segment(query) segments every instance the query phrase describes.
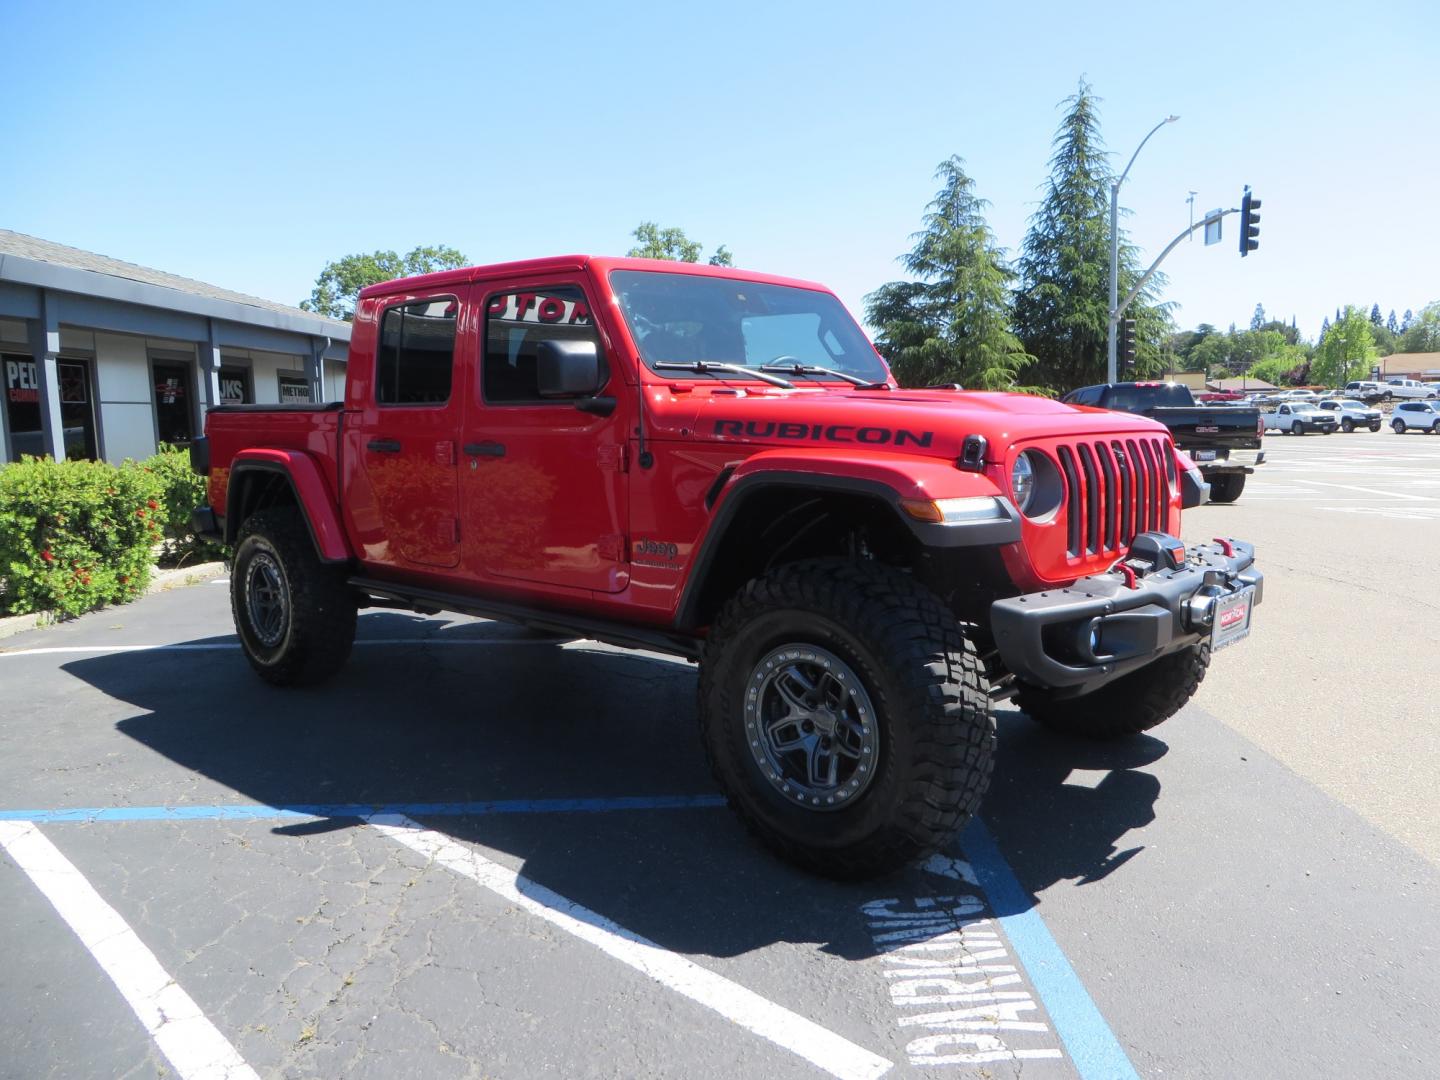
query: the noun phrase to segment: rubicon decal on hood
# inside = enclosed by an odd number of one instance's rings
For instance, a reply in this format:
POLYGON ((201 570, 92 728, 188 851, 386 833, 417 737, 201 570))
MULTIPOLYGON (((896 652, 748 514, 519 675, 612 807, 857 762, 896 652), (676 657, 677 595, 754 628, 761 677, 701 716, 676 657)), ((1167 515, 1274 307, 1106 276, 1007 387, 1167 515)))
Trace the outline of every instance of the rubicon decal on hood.
POLYGON ((821 441, 875 445, 931 447, 934 436, 934 432, 869 426, 862 427, 842 424, 811 424, 791 422, 768 422, 729 420, 716 420, 714 424, 713 434, 717 436, 734 436, 761 439, 773 438, 801 441, 821 441))

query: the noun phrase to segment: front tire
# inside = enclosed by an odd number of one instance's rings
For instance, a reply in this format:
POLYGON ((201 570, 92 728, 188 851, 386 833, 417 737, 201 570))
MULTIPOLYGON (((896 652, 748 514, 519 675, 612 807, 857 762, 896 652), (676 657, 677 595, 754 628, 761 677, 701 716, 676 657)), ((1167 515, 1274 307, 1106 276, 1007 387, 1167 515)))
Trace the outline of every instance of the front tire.
POLYGON ((320 562, 299 511, 291 507, 277 507, 258 512, 244 522, 239 534, 231 577, 231 609, 242 648, 250 664, 263 679, 278 686, 307 685, 320 682, 337 672, 349 656, 356 631, 357 601, 346 583, 346 568, 320 562))
POLYGON ((988 685, 973 647, 940 599, 897 570, 875 564, 826 560, 791 564, 751 582, 726 604, 711 629, 700 666, 699 709, 703 741, 712 771, 730 805, 751 833, 783 858, 813 873, 840 879, 866 878, 895 870, 947 844, 976 811, 989 782, 995 740, 988 685))
POLYGON ((1347 419, 1342 421, 1341 428, 1342 431, 1347 434, 1351 433, 1355 430, 1355 426, 1353 422, 1347 419))
POLYGON ((1036 722, 1058 732, 1099 740, 1111 740, 1132 736, 1151 729, 1173 716, 1193 696, 1208 670, 1210 647, 1202 642, 1166 656, 1081 697, 1057 698, 1048 690, 1022 684, 1016 696, 1016 705, 1036 722))
POLYGON ((1403 435, 1406 431, 1406 426, 1403 420, 1397 420, 1392 421, 1392 429, 1396 435, 1403 435))
POLYGON ((1307 432, 1306 426, 1302 423, 1297 423, 1292 426, 1292 433, 1298 436, 1304 436, 1307 432))
POLYGON ((1210 480, 1211 487, 1210 501, 1216 503, 1232 503, 1239 498, 1245 486, 1246 477, 1244 473, 1218 474, 1210 480))

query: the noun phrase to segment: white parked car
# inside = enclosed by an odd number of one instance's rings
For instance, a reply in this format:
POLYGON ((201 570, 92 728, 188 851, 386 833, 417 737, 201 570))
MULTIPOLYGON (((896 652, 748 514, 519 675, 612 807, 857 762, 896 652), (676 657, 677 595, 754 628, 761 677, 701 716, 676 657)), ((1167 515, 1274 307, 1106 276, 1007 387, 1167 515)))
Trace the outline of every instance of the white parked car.
POLYGON ((1383 418, 1380 410, 1353 399, 1328 399, 1319 402, 1319 409, 1333 412, 1339 420, 1340 430, 1347 433, 1353 432, 1357 427, 1367 427, 1373 432, 1379 432, 1383 418))
POLYGON ((1440 402, 1432 400, 1403 402, 1397 405, 1392 416, 1391 427, 1396 434, 1404 434, 1408 431, 1420 430, 1434 435, 1440 427, 1440 402))
POLYGON ((1309 403, 1286 403, 1278 406, 1275 412, 1263 414, 1262 421, 1266 430, 1276 430, 1297 435, 1304 435, 1313 430, 1327 434, 1337 431, 1339 424, 1336 414, 1309 403))
POLYGON ((1420 399, 1429 398, 1433 399, 1440 395, 1440 383, 1428 383, 1410 379, 1395 378, 1387 380, 1386 389, 1396 398, 1420 399))
POLYGON ((1274 399, 1277 403, 1318 402, 1319 396, 1315 391, 1302 389, 1292 389, 1274 395, 1274 399))

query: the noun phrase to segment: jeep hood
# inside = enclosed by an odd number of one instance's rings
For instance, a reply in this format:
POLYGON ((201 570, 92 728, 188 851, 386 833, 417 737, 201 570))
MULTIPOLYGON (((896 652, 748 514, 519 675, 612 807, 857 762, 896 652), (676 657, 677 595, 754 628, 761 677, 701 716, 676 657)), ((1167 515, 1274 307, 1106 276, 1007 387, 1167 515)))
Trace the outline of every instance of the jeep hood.
POLYGON ((1132 414, 1069 405, 1033 395, 1000 392, 920 390, 867 391, 844 388, 756 388, 719 384, 648 386, 648 437, 658 441, 732 442, 750 445, 831 447, 924 455, 955 460, 967 435, 981 435, 988 441, 987 461, 1001 462, 1011 446, 1038 438, 1119 433, 1170 435, 1163 424, 1132 414))

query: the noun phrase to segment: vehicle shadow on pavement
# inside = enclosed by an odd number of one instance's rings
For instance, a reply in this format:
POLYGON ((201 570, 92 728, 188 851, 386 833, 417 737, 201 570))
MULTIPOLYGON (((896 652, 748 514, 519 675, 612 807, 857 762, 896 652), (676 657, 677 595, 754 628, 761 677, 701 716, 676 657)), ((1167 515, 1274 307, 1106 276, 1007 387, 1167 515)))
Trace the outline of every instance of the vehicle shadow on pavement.
MULTIPOLYGON (((281 690, 259 681, 237 650, 109 654, 65 663, 67 673, 144 711, 117 723, 117 730, 189 771, 174 778, 175 801, 195 802, 191 773, 214 779, 241 799, 276 806, 405 804, 715 794, 694 723, 695 667, 683 662, 578 643, 564 649, 499 624, 455 624, 386 613, 363 618, 361 639, 414 639, 414 644, 359 645, 349 666, 333 681, 317 689, 281 690)), ((757 847, 724 808, 589 813, 515 813, 422 817, 425 827, 517 857, 524 876, 673 951, 733 957, 776 942, 811 942, 850 960, 876 955, 858 908, 880 896, 947 895, 967 886, 918 868, 880 881, 842 885, 800 873, 757 847)), ((1012 713, 1002 713, 997 777, 983 813, 1033 904, 1033 894, 1057 880, 1098 881, 1135 854, 1115 849, 1126 831, 1151 819, 1159 782, 1132 769, 1163 754, 1165 744, 1146 738, 1121 750, 1059 740, 1012 713), (1114 770, 1092 788, 1065 783, 1077 762, 1080 768, 1114 770)), ((356 817, 275 826, 277 836, 303 836, 358 826, 356 817)), ((218 636, 186 644, 233 642, 218 636)))

